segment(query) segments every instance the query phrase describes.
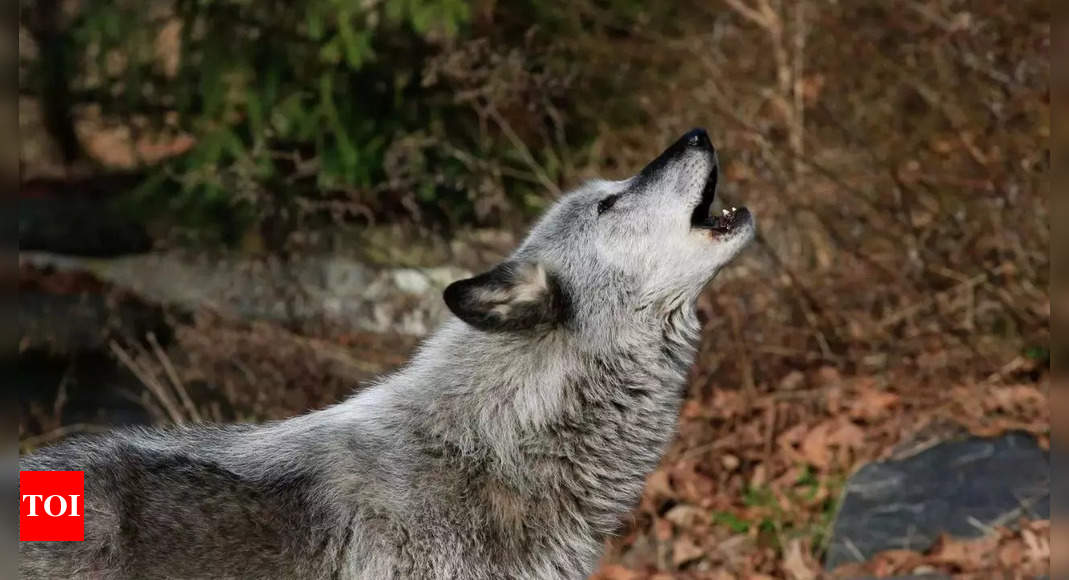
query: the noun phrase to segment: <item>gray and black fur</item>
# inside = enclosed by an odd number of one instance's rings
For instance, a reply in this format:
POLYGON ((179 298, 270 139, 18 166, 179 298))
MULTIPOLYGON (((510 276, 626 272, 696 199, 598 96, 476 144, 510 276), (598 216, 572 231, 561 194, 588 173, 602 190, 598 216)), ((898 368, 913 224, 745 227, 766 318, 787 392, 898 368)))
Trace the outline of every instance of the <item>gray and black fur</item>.
POLYGON ((716 176, 716 157, 704 131, 690 132, 633 179, 590 183, 555 203, 509 260, 482 275, 452 284, 443 298, 456 316, 427 341, 406 367, 340 404, 296 418, 264 425, 205 426, 130 431, 73 440, 22 458, 21 470, 85 470, 85 542, 21 543, 20 570, 25 578, 113 578, 580 579, 592 572, 606 537, 618 529, 673 435, 687 372, 694 358, 699 331, 694 304, 702 288, 753 237, 753 220, 744 209, 709 218, 716 176))

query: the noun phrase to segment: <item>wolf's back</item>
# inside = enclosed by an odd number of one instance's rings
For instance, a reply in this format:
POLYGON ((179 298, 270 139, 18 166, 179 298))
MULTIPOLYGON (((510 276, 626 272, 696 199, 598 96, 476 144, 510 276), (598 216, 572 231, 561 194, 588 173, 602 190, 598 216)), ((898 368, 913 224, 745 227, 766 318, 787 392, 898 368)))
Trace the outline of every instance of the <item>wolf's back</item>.
POLYGON ((214 427, 201 433, 186 429, 180 436, 187 444, 153 447, 128 433, 82 438, 41 450, 20 460, 20 470, 76 470, 85 472, 85 542, 21 542, 19 567, 22 578, 154 578, 330 577, 336 571, 345 536, 339 515, 326 506, 314 503, 316 482, 312 474, 283 470, 250 478, 208 459, 215 444, 225 444, 224 431, 214 427))

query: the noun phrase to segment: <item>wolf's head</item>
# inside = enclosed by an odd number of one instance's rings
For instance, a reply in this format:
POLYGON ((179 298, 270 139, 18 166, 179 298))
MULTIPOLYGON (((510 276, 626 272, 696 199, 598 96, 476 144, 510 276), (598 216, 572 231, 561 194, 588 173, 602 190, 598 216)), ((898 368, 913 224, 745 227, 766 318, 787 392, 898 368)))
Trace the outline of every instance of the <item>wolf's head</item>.
POLYGON ((565 329, 585 334, 602 334, 602 328, 637 317, 660 317, 695 300, 703 288, 754 236, 754 221, 746 208, 730 209, 710 215, 718 178, 718 158, 705 131, 697 128, 683 136, 635 176, 621 181, 594 181, 563 197, 544 215, 512 257, 484 274, 450 284, 444 295, 448 307, 461 319, 480 330, 496 332, 536 332, 565 329))

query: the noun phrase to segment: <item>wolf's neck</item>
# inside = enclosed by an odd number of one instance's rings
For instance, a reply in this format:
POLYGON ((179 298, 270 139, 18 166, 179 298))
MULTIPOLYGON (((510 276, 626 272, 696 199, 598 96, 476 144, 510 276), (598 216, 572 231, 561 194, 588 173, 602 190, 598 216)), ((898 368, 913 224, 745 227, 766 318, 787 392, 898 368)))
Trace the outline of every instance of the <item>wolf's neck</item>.
POLYGON ((491 503, 524 504, 529 511, 546 505, 544 519, 555 520, 570 514, 593 532, 610 533, 639 496, 646 476, 652 471, 673 436, 686 375, 696 350, 697 322, 692 311, 679 310, 660 324, 596 349, 580 348, 559 337, 525 341, 485 335, 457 325, 448 326, 430 341, 408 369, 392 380, 405 394, 393 398, 408 424, 428 446, 439 445, 486 465, 493 479, 491 503))

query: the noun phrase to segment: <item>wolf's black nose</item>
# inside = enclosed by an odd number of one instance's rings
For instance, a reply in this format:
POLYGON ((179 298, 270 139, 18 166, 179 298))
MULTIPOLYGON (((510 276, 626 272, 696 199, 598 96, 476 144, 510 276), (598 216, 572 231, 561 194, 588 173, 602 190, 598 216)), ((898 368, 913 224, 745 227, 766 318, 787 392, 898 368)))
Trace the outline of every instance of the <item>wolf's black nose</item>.
POLYGON ((696 128, 684 135, 683 140, 688 146, 698 148, 711 149, 712 145, 707 133, 704 129, 696 128))

